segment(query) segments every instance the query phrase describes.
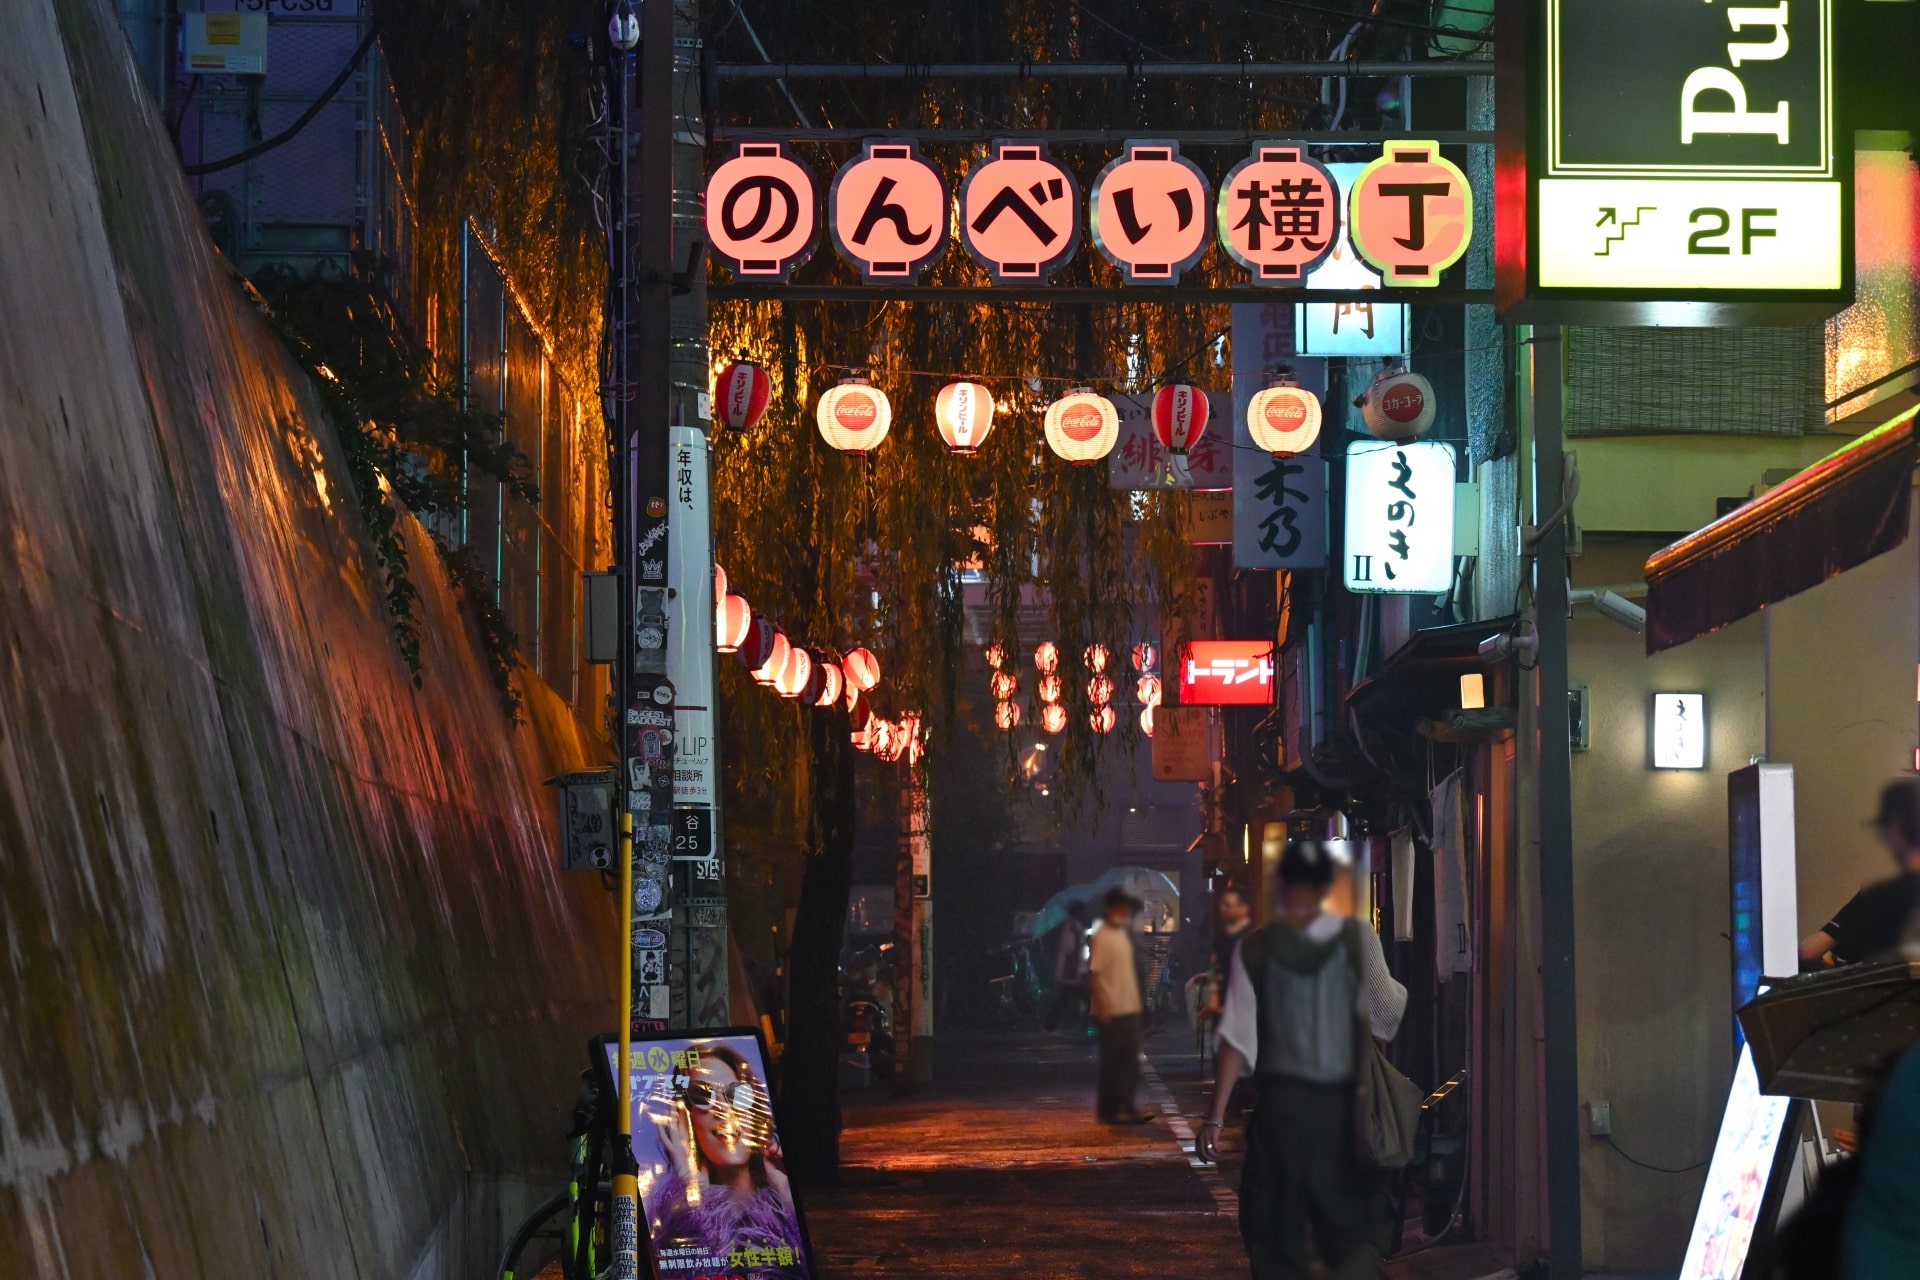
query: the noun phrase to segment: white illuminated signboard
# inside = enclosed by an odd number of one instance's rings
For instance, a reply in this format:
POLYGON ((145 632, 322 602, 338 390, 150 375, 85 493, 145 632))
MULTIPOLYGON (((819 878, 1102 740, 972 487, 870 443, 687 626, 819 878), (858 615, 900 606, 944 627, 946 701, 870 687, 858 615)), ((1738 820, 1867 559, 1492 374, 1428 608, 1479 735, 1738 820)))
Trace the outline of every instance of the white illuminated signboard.
POLYGON ((1655 693, 1653 697, 1653 764, 1656 769, 1699 769, 1705 767, 1707 731, 1703 693, 1655 693))
POLYGON ((1417 594, 1439 593, 1450 589, 1453 577, 1453 537, 1456 467, 1452 446, 1435 442, 1400 443, 1368 440, 1354 442, 1348 449, 1343 566, 1345 588, 1353 592, 1417 594))
MULTIPOLYGON (((1534 66, 1530 94, 1540 127, 1525 159, 1527 183, 1502 183, 1503 192, 1527 192, 1527 206, 1502 203, 1499 216, 1518 238, 1524 216, 1528 253, 1502 259, 1501 301, 1510 318, 1706 324, 1814 317, 1851 301, 1850 154, 1837 144, 1833 74, 1833 0, 1798 0, 1770 5, 1676 4, 1668 0, 1533 0, 1526 11, 1544 25, 1543 56, 1534 66)), ((1499 163, 1509 172, 1519 157, 1503 151, 1499 163)))
MULTIPOLYGON (((1360 302, 1324 303, 1296 303, 1295 336, 1297 354, 1317 356, 1390 356, 1406 354, 1407 304, 1360 302)), ((1336 202, 1339 227, 1335 248, 1307 276, 1306 289, 1380 289, 1381 276, 1361 259, 1347 238, 1345 199, 1336 202)), ((1333 162, 1325 165, 1343 194, 1348 191, 1366 165, 1359 162, 1333 162)))

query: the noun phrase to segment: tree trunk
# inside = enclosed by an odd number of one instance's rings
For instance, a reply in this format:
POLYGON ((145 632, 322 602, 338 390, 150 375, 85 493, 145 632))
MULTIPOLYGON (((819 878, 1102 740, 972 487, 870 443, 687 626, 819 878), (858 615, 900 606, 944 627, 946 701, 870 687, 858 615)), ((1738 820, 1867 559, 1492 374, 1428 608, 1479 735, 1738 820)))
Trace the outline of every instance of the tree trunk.
POLYGON ((837 1089, 841 1028, 839 966, 851 889, 855 827, 854 769, 848 717, 840 711, 817 711, 810 716, 810 836, 790 952, 790 1034, 783 1060, 782 1128, 789 1173, 797 1182, 821 1185, 837 1180, 841 1117, 837 1089))

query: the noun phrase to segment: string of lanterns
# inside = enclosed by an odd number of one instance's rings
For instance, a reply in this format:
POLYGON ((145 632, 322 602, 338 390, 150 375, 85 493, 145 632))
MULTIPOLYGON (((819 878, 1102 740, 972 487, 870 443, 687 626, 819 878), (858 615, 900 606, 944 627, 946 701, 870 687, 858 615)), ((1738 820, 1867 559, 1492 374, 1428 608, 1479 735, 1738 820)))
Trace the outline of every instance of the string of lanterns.
MULTIPOLYGON (((1045 732, 1056 735, 1065 731, 1068 716, 1062 701, 1064 688, 1059 647, 1049 640, 1036 647, 1033 658, 1037 674, 1036 691, 1040 706, 1039 725, 1045 732)), ((1118 712, 1113 703, 1118 688, 1108 671, 1112 657, 1106 646, 1095 642, 1083 651, 1082 662, 1088 673, 1086 691, 1090 706, 1089 725, 1095 733, 1107 734, 1117 726, 1118 712)), ((989 689, 995 700, 994 724, 1009 733, 1020 725, 1024 716, 1018 702, 1019 682, 1017 674, 1009 668, 1006 646, 995 640, 984 651, 990 669, 989 689)), ((1134 645, 1131 656, 1138 676, 1134 685, 1135 699, 1142 704, 1140 723, 1145 735, 1153 736, 1152 712, 1162 699, 1155 645, 1144 642, 1134 645)))
POLYGON ((867 698, 881 683, 882 670, 872 651, 860 646, 837 656, 826 650, 793 643, 769 617, 755 613, 745 598, 729 591, 724 567, 715 564, 715 645, 719 653, 731 653, 756 682, 781 696, 821 710, 843 703, 852 721, 852 745, 891 762, 917 763, 924 752, 925 736, 920 716, 911 712, 895 723, 875 715, 867 698))

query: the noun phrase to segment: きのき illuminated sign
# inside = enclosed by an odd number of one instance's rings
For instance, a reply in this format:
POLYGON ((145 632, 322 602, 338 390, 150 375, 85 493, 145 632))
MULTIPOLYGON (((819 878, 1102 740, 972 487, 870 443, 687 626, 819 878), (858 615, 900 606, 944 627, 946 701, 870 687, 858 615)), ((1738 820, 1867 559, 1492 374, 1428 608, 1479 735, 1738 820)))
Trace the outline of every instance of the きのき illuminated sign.
POLYGON ((1263 640, 1192 640, 1185 646, 1179 666, 1179 701, 1182 706, 1209 705, 1269 705, 1272 700, 1274 667, 1272 641, 1263 640))
POLYGON ((812 174, 777 142, 743 142, 734 156, 715 169, 707 183, 705 202, 705 228, 710 249, 742 278, 786 280, 813 252, 819 229, 817 192, 812 174))
POLYGON ((1306 157, 1298 144, 1256 144, 1252 155, 1230 171, 1219 192, 1217 226, 1222 249, 1249 272, 1256 285, 1300 285, 1310 270, 1336 249, 1339 229, 1339 192, 1327 167, 1306 157))
POLYGON ((1453 538, 1456 461, 1451 446, 1435 442, 1355 441, 1348 450, 1343 566, 1345 587, 1351 592, 1417 594, 1448 591, 1453 581, 1453 538))
POLYGON ((1071 172, 1048 155, 1045 146, 1002 139, 994 142, 992 156, 973 167, 962 184, 959 197, 959 225, 963 246, 988 269, 994 283, 1045 283, 1053 271, 1074 256, 1080 240, 1079 190, 1071 172))
POLYGON ((841 256, 861 270, 863 282, 911 280, 945 253, 950 195, 943 173, 921 155, 912 139, 866 139, 862 154, 846 163, 835 176, 827 200, 830 233, 841 256))
POLYGON ((1437 286, 1441 272, 1459 260, 1471 238, 1473 207, 1471 188, 1462 170, 1441 156, 1438 143, 1426 141, 1388 141, 1381 156, 1364 167, 1349 197, 1349 224, 1353 244, 1363 258, 1381 271, 1390 285, 1437 286))
POLYGON ((1122 271, 1126 284, 1173 284, 1198 261, 1207 243, 1208 182, 1197 166, 1180 155, 1177 143, 1128 141, 1123 156, 1108 164, 1095 179, 1090 196, 1090 231, 1096 249, 1122 271))

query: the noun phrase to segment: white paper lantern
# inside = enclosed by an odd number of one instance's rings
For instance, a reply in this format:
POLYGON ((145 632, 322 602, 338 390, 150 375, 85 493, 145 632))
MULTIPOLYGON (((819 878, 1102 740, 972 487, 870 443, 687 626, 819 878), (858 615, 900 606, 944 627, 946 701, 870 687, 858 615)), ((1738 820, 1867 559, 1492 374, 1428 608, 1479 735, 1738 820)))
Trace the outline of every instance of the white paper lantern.
POLYGON ((1256 446, 1278 457, 1297 455, 1312 447, 1320 435, 1322 424, 1322 406, 1317 396, 1290 380, 1277 380, 1254 395, 1248 403, 1246 418, 1248 430, 1256 446))
POLYGON ((863 378, 848 378, 823 394, 817 408, 816 421, 823 438, 835 449, 850 453, 866 453, 879 446, 890 430, 891 410, 886 394, 863 378))
POLYGON ((1096 462, 1109 454, 1117 441, 1119 426, 1118 412, 1107 397, 1094 394, 1090 388, 1075 388, 1066 396, 1050 404, 1044 419, 1045 435, 1050 447, 1056 454, 1069 462, 1082 465, 1096 462))
POLYGON ((1436 414, 1435 394, 1431 383, 1422 375, 1406 371, 1384 373, 1376 377, 1360 401, 1362 417, 1370 432, 1379 439, 1399 442, 1414 440, 1423 435, 1432 427, 1436 414))

